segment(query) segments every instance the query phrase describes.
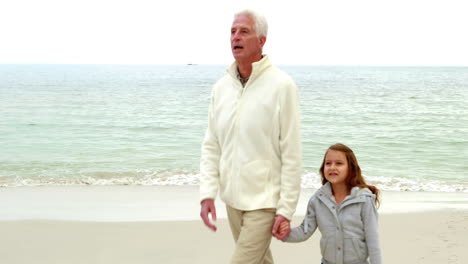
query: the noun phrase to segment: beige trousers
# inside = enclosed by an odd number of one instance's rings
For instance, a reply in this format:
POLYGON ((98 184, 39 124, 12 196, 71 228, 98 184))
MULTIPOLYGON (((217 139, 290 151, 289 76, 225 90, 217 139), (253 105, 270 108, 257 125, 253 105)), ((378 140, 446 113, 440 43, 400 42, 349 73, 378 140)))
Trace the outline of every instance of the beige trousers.
POLYGON ((262 209, 250 211, 243 211, 235 209, 227 205, 227 214, 233 236, 236 243, 234 253, 231 260, 231 264, 272 264, 273 262, 272 255, 269 248, 272 237, 271 231, 273 226, 276 209, 262 209))

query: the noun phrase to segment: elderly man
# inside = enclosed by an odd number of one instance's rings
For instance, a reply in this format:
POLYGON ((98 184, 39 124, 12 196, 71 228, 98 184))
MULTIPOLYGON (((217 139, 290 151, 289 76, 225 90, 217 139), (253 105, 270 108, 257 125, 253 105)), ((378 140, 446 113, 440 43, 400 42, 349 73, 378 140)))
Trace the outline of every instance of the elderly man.
POLYGON ((281 222, 290 220, 295 210, 300 190, 300 181, 302 169, 302 153, 300 137, 300 123, 297 88, 294 82, 288 75, 271 64, 268 56, 262 54, 262 50, 267 38, 267 23, 264 17, 251 10, 245 10, 236 14, 231 28, 231 49, 235 61, 228 69, 228 74, 219 80, 212 89, 208 118, 208 126, 202 146, 200 191, 201 205, 201 216, 206 226, 216 232, 216 227, 209 219, 209 214, 216 221, 216 210, 214 202, 219 190, 221 199, 226 203, 228 219, 236 244, 231 263, 247 264, 252 263, 274 263, 269 249, 272 233, 281 240, 286 235, 278 233, 278 228, 281 222))

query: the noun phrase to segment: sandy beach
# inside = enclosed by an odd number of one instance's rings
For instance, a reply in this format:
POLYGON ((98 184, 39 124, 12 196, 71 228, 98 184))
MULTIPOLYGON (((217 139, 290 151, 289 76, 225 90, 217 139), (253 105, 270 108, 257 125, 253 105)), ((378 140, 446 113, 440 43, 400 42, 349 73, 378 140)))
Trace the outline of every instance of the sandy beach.
MULTIPOLYGON (((214 233, 205 228, 198 218, 197 187, 137 187, 133 186, 105 187, 56 187, 0 188, 0 263, 17 264, 35 263, 40 264, 110 263, 114 264, 127 263, 227 263, 234 246, 221 202, 217 205, 219 213, 218 231, 214 233)), ((380 217, 380 232, 384 263, 468 263, 468 208, 468 194, 464 193, 384 193, 380 217)), ((288 244, 273 239, 272 250, 276 263, 320 263, 319 242, 320 233, 316 233, 306 243, 288 244)), ((292 225, 300 224, 307 198, 313 190, 304 190, 292 225)))

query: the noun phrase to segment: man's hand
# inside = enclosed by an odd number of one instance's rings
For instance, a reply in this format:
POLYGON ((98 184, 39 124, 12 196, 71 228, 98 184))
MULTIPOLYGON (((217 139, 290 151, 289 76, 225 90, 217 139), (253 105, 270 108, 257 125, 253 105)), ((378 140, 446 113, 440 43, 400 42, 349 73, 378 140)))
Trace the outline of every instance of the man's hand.
POLYGON ((214 201, 213 199, 206 199, 201 202, 201 210, 200 215, 205 225, 212 230, 216 232, 217 228, 214 224, 213 225, 209 218, 210 213, 212 217, 212 221, 215 222, 216 220, 216 210, 215 206, 214 201))
POLYGON ((290 233, 291 232, 290 223, 289 221, 283 221, 280 225, 279 229, 279 233, 281 237, 285 236, 284 237, 282 240, 287 237, 290 233))
POLYGON ((289 234, 291 230, 290 229, 290 222, 288 219, 281 215, 277 215, 276 217, 275 215, 275 219, 272 231, 272 233, 276 238, 280 240, 284 240, 289 234), (285 226, 284 222, 286 222, 286 226, 285 226))

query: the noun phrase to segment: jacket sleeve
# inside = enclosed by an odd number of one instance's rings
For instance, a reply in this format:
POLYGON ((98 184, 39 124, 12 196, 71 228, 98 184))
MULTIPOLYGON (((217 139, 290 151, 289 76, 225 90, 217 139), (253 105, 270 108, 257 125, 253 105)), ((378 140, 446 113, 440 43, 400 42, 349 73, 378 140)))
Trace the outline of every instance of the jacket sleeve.
POLYGON ((315 214, 315 209, 313 208, 312 201, 313 197, 309 202, 308 208, 306 214, 306 215, 301 225, 292 229, 290 234, 288 236, 284 241, 285 242, 301 242, 306 240, 312 236, 312 235, 315 231, 317 227, 316 215, 315 214))
POLYGON ((218 140, 214 126, 214 89, 211 94, 211 98, 208 113, 208 126, 206 130, 204 139, 202 144, 201 153, 200 174, 201 172, 200 183, 200 201, 207 199, 215 199, 217 195, 219 183, 219 164, 221 152, 218 140))
POLYGON ((363 217, 365 236, 366 242, 368 249, 371 264, 381 264, 382 260, 379 237, 378 230, 378 215, 373 199, 369 197, 363 207, 363 217))
POLYGON ((281 173, 281 177, 280 198, 277 207, 277 214, 282 215, 290 220, 295 211, 300 191, 300 186, 302 170, 302 150, 300 134, 300 123, 299 104, 297 88, 293 81, 289 80, 286 85, 279 102, 280 108, 279 123, 280 121, 280 134, 279 143, 281 154, 281 160, 282 164, 281 173))

